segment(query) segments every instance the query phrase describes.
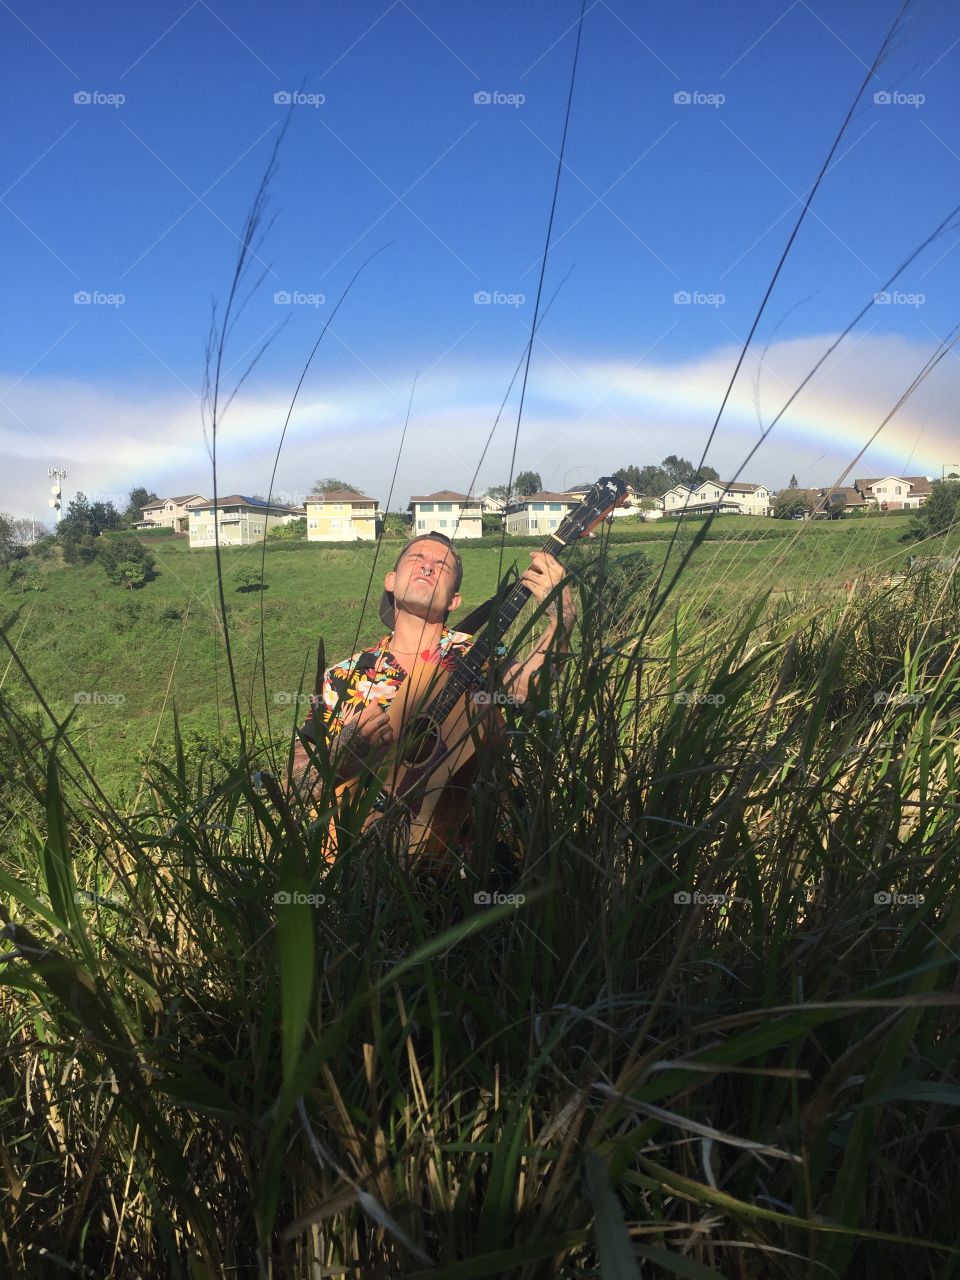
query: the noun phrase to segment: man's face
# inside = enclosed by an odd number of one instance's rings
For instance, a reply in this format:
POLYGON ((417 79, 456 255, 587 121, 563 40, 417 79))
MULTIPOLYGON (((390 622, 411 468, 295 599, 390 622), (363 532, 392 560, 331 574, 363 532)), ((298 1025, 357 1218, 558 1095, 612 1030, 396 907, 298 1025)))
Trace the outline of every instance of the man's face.
POLYGON ((384 587, 393 593, 396 608, 416 615, 429 622, 443 621, 448 611, 457 608, 461 599, 459 592, 454 589, 457 567, 453 552, 435 540, 423 539, 415 542, 404 552, 396 570, 386 574, 384 587))

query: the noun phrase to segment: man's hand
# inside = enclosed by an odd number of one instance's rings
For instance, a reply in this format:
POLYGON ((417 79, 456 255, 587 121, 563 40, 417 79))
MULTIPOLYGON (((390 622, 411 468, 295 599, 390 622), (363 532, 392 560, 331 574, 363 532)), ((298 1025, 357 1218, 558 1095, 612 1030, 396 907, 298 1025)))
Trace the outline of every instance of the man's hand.
MULTIPOLYGON (((563 567, 557 559, 548 553, 541 551, 531 551, 531 564, 520 577, 520 582, 528 588, 538 603, 542 603, 555 588, 564 581, 566 576, 563 567)), ((575 611, 569 586, 564 585, 561 594, 563 622, 562 630, 567 633, 572 627, 575 617, 575 611)), ((557 613, 556 601, 550 603, 548 611, 552 619, 556 619, 557 613)))
POLYGON ((357 713, 352 714, 344 723, 336 738, 334 749, 338 762, 338 775, 347 778, 357 775, 372 754, 378 758, 394 740, 394 734, 386 712, 377 702, 369 702, 357 713))

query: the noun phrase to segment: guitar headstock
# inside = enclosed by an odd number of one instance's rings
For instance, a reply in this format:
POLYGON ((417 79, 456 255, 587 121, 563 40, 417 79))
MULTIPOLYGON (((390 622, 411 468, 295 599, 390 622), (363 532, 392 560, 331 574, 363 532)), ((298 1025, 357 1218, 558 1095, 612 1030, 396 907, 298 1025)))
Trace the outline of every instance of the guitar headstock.
POLYGON ((623 504, 627 494, 626 483, 617 477, 602 477, 592 487, 578 507, 567 515, 556 532, 557 539, 567 544, 588 534, 618 506, 623 504))

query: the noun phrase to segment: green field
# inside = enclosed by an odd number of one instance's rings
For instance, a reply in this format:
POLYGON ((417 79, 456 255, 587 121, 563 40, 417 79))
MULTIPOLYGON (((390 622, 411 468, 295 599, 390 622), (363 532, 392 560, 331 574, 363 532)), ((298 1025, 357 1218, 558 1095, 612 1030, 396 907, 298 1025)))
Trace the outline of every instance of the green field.
MULTIPOLYGON (((77 693, 111 700, 80 706, 71 724, 72 737, 109 793, 135 784, 140 752, 170 739, 174 702, 189 744, 236 733, 220 615, 214 552, 190 550, 185 537, 145 539, 156 557, 156 576, 138 591, 111 585, 98 565, 44 565, 43 590, 33 595, 7 589, 0 598, 7 630, 23 662, 59 720, 75 708, 77 693)), ((319 639, 323 638, 328 664, 377 639, 382 630, 376 611, 384 577, 402 543, 398 538, 384 543, 373 579, 374 547, 331 548, 303 543, 274 543, 267 547, 264 591, 238 591, 231 577, 240 564, 260 565, 262 546, 222 551, 232 651, 245 709, 265 728, 268 709, 272 734, 292 730, 297 690, 312 691, 319 639), (261 616, 266 658, 266 684, 257 672, 261 616), (364 597, 371 582, 369 599, 361 620, 364 597)), ((845 580, 900 571, 911 549, 898 541, 910 518, 899 513, 879 518, 804 523, 731 516, 717 518, 686 569, 677 598, 700 598, 713 615, 722 606, 740 614, 758 592, 842 591, 845 580)), ((494 539, 479 546, 463 545, 464 577, 462 615, 495 591, 499 572, 528 563, 531 540, 501 549, 494 539)), ((658 571, 677 527, 674 522, 617 528, 612 555, 642 551, 658 571)), ((8 654, 2 687, 21 711, 38 705, 8 654)), ((701 524, 689 521, 680 528, 671 567, 688 547, 701 524)))

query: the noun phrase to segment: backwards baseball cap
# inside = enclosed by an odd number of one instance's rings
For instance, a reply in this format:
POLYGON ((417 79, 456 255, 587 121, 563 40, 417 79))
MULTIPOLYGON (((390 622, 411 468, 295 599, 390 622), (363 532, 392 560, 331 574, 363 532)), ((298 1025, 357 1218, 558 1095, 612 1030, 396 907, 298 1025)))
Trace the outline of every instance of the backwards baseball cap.
MULTIPOLYGON (((415 543, 426 540, 439 542, 451 551, 455 562, 454 579, 454 593, 458 590, 461 584, 463 571, 462 561, 451 540, 440 532, 431 532, 419 535, 408 541, 398 556, 394 566, 395 572, 404 555, 415 543)), ((383 623, 392 631, 395 626, 395 600, 392 592, 384 590, 379 607, 379 615, 383 623)))

